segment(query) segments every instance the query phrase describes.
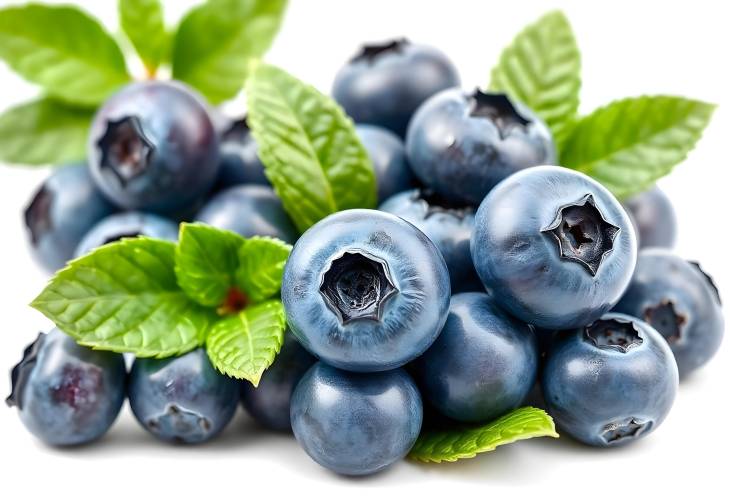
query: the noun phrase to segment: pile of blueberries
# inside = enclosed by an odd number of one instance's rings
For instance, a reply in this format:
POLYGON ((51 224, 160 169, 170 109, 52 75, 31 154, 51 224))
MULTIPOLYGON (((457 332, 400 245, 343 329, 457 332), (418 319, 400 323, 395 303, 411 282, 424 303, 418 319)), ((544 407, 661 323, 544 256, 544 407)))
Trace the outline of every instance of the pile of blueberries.
POLYGON ((563 432, 587 444, 606 447, 625 444, 647 435, 661 424, 675 400, 679 380, 707 362, 719 348, 725 326, 718 289, 698 265, 672 254, 676 224, 670 200, 655 188, 622 204, 600 184, 581 173, 555 166, 556 152, 549 128, 529 109, 503 94, 463 91, 454 66, 439 50, 399 40, 365 47, 337 74, 332 96, 352 118, 375 169, 380 210, 345 210, 321 220, 300 237, 268 182, 246 119, 222 127, 202 99, 176 82, 135 82, 111 98, 98 112, 91 129, 87 164, 58 168, 34 196, 25 215, 35 257, 51 272, 101 244, 139 235, 175 240, 179 220, 197 220, 247 236, 273 236, 295 245, 284 272, 281 294, 289 327, 281 353, 256 388, 216 373, 201 349, 173 359, 136 359, 128 375, 122 355, 83 348, 59 330, 40 336, 13 371, 13 392, 8 399, 31 431, 51 445, 74 445, 100 438, 112 424, 126 396, 140 425, 165 441, 192 443, 208 441, 231 421, 240 399, 250 415, 267 429, 292 431, 306 452, 321 465, 342 474, 359 475, 377 472, 407 455, 422 430, 489 422, 527 403, 543 404, 563 432))

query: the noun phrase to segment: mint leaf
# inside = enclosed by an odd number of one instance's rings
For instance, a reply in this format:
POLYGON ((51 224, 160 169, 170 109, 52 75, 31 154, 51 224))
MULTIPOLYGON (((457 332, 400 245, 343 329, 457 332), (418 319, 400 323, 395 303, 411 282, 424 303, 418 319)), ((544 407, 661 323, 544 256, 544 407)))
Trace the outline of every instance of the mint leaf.
POLYGON ((173 78, 183 81, 198 89, 215 105, 236 96, 242 88, 249 73, 251 61, 261 57, 268 49, 279 29, 286 6, 286 0, 209 0, 202 5, 190 11, 181 21, 173 42, 172 58, 173 78))
POLYGON ((579 103, 580 75, 580 53, 569 22, 563 13, 558 10, 548 13, 524 29, 502 53, 499 62, 493 69, 491 75, 490 90, 504 92, 525 104, 538 114, 547 124, 555 136, 560 136, 572 118, 576 116, 579 103))
POLYGON ((165 29, 162 3, 158 0, 119 0, 119 14, 121 27, 131 42, 151 76, 153 75, 164 59, 168 44, 169 35, 165 29))
POLYGON ((201 224, 181 224, 179 242, 175 254, 175 270, 178 284, 189 297, 201 305, 212 307, 220 306, 235 283, 235 275, 239 265, 238 252, 246 240, 238 234, 201 224))
POLYGON ((247 308, 238 314, 223 319, 213 326, 206 343, 207 351, 212 364, 221 372, 232 377, 249 380, 256 387, 263 373, 273 362, 281 347, 286 323, 283 305, 279 300, 271 300, 247 308))
POLYGON ((89 126, 93 117, 93 111, 69 106, 61 102, 48 98, 22 104, 6 111, 0 117, 0 162, 30 165, 61 164, 84 159, 89 126))
POLYGON ((477 454, 491 451, 502 445, 508 444, 521 440, 537 437, 549 437, 558 438, 552 418, 543 411, 532 407, 523 407, 483 426, 467 429, 422 433, 409 453, 409 457, 417 461, 439 463, 444 461, 453 462, 462 459, 475 457, 477 454))
POLYGON ((68 102, 85 105, 99 104, 119 87, 129 81, 123 54, 115 41, 104 29, 98 21, 75 7, 29 4, 29 5, 0 9, 0 57, 6 60, 9 66, 23 77, 42 86, 50 94, 68 102))
POLYGON ((284 267, 292 247, 277 239, 257 236, 249 239, 240 247, 238 255, 239 259, 239 267, 236 273, 236 280, 238 284, 245 292, 252 302, 256 303, 272 297, 279 294, 281 286, 284 267))
POLYGON ((699 101, 669 96, 644 96, 615 101, 578 120, 564 140, 559 163, 587 174, 599 181, 620 198, 625 198, 647 189, 661 177, 669 173, 675 165, 684 160, 687 154, 695 145, 710 120, 715 106, 699 101))
POLYGON ((58 272, 31 305, 49 318, 62 330, 73 337, 81 344, 98 349, 133 353, 141 357, 165 357, 184 353, 201 345, 215 316, 214 312, 202 308, 190 300, 177 285, 174 269, 175 243, 147 238, 135 238, 105 245, 85 256, 73 261, 64 269, 58 272))
POLYGON ((349 208, 373 208, 376 203, 375 175, 368 154, 358 139, 351 121, 333 100, 278 68, 268 65, 260 64, 247 83, 248 120, 259 147, 259 155, 265 165, 267 177, 271 180, 287 212, 302 232, 329 214, 349 208))

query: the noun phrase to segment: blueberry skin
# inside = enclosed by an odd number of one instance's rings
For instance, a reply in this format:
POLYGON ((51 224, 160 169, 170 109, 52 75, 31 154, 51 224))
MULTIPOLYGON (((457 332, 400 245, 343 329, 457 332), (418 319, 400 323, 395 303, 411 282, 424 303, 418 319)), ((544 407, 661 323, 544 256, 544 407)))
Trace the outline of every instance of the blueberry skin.
POLYGON ((407 161, 404 144, 400 138, 392 132, 384 128, 371 125, 356 125, 356 132, 360 140, 367 151, 374 168, 377 184, 378 200, 382 201, 399 192, 409 189, 415 185, 415 179, 407 161))
POLYGON ((452 293, 484 290, 483 286, 475 271, 470 249, 470 241, 474 227, 474 208, 469 206, 453 207, 434 197, 430 196, 428 192, 420 189, 415 189, 397 194, 388 199, 378 209, 399 216, 419 229, 434 243, 443 256, 449 271, 452 293))
POLYGON ((675 211, 667 195, 659 189, 660 188, 655 187, 629 199, 624 203, 634 223, 638 238, 640 248, 656 247, 671 248, 675 246, 677 231, 677 223, 675 211))
POLYGON ((223 135, 221 145, 221 156, 219 173, 215 191, 242 184, 254 184, 271 186, 264 172, 264 166, 258 155, 258 146, 250 131, 246 118, 234 122, 230 128, 223 135))
POLYGON ((56 328, 46 335, 41 333, 36 341, 25 350, 23 359, 12 371, 13 392, 6 401, 8 405, 17 407, 21 420, 30 432, 47 444, 57 446, 70 446, 88 443, 99 438, 107 432, 120 412, 125 396, 126 373, 124 360, 121 354, 93 350, 79 345, 71 338, 56 328))
POLYGON ((291 396, 296 385, 303 375, 317 360, 302 348, 291 333, 287 331, 283 346, 274 363, 264 373, 257 388, 247 382, 243 383, 241 389, 241 400, 246 411, 259 423, 266 428, 276 431, 291 431, 290 412, 291 396))
POLYGON ((201 348, 177 357, 163 359, 137 358, 134 363, 130 375, 128 395, 131 408, 138 422, 147 430, 161 440, 176 443, 195 444, 210 440, 222 431, 230 421, 235 413, 239 400, 239 385, 237 381, 217 372, 210 363, 205 350, 201 348))
MULTIPOLYGON (((414 116, 409 127, 406 142, 407 154, 414 172, 421 182, 447 199, 477 206, 500 181, 525 168, 539 165, 554 164, 556 159, 555 149, 549 129, 533 112, 524 106, 506 101, 527 124, 523 126, 500 127, 495 120, 484 116, 472 116, 476 97, 459 89, 448 89, 432 97, 422 105, 414 116)), ((480 94, 496 99, 507 99, 499 94, 480 94)))
POLYGON ((100 220, 113 212, 114 208, 96 187, 85 164, 76 164, 57 168, 35 194, 25 211, 24 218, 31 245, 31 251, 36 261, 51 273, 61 269, 73 256, 75 249, 85 234, 100 220))
POLYGON ((630 281, 637 257, 637 242, 631 222, 621 205, 604 187, 583 174, 560 167, 542 166, 524 170, 509 177, 492 190, 477 211, 471 245, 471 252, 476 270, 486 288, 490 290, 501 307, 519 319, 543 329, 567 329, 589 324, 611 309, 619 300, 630 281), (591 202, 596 205, 576 226, 568 225, 565 219, 557 228, 550 230, 567 211, 583 202, 583 209, 591 208, 591 202), (568 238, 575 229, 583 231, 589 239, 585 246, 567 240, 559 244, 554 231, 565 231, 568 238), (577 246, 579 254, 589 247, 584 257, 585 264, 561 254, 577 246), (592 266, 595 274, 586 265, 592 266))
POLYGON ((534 385, 537 374, 539 352, 536 338, 528 325, 509 316, 498 308, 495 300, 483 292, 452 294, 448 318, 437 340, 415 363, 416 378, 424 396, 439 412, 457 421, 476 422, 493 420, 520 406, 534 385))
POLYGON ((176 82, 147 81, 130 84, 107 100, 98 111, 92 123, 88 144, 88 155, 91 172, 98 186, 108 197, 122 208, 169 214, 194 203, 210 190, 218 174, 219 160, 219 139, 203 98, 184 85, 176 82))
POLYGON ((460 85, 460 78, 454 65, 443 53, 432 47, 411 43, 405 39, 389 41, 381 45, 367 45, 337 73, 333 86, 332 94, 334 98, 357 123, 365 123, 384 127, 403 137, 413 114, 420 105, 432 95, 444 89, 460 85))
POLYGON ((125 238, 143 236, 172 241, 176 241, 178 237, 178 224, 166 218, 152 214, 137 212, 126 212, 108 216, 95 225, 83 238, 76 249, 74 256, 80 257, 101 246, 125 238))
POLYGON ((678 388, 678 373, 676 363, 665 341, 651 326, 635 318, 622 314, 608 313, 591 326, 560 334, 548 355, 542 378, 543 391, 548 411, 555 419, 560 428, 581 442, 596 446, 612 446, 625 444, 647 435, 661 424, 671 408, 678 388), (604 321, 612 325, 616 321, 630 325, 642 340, 624 352, 617 346, 597 346, 588 335, 589 330, 604 321))
POLYGON ((304 376, 298 384, 292 397, 291 408, 291 425, 296 439, 311 458, 324 467, 342 475, 366 475, 378 472, 404 457, 415 443, 421 428, 423 417, 423 406, 419 392, 410 376, 402 369, 379 373, 364 374, 342 371, 318 361, 304 376))
POLYGON ((684 260, 665 249, 652 248, 640 251, 636 268, 630 285, 614 310, 640 318, 652 325, 668 342, 678 364, 680 377, 684 378, 693 371, 707 363, 719 349, 724 333, 724 319, 719 293, 710 277, 701 270, 698 265, 684 260))
POLYGON ((446 319, 450 293, 448 270, 442 256, 432 242, 414 226, 393 215, 373 210, 346 210, 329 216, 312 226, 295 244, 284 270, 282 296, 289 326, 303 347, 322 360, 338 368, 360 372, 382 371, 399 367, 419 356, 433 343, 446 319))
POLYGON ((283 208, 281 202, 272 189, 268 187, 257 185, 242 185, 227 189, 215 195, 200 211, 196 216, 196 220, 218 228, 235 232, 245 237, 258 236, 265 236, 274 237, 292 244, 298 238, 298 232, 283 208))

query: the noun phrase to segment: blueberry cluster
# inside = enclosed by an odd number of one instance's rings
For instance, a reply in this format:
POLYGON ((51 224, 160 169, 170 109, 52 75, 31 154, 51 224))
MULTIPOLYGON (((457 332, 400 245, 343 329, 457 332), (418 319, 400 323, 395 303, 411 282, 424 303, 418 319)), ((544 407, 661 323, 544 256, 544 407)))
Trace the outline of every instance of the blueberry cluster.
POLYGON ((34 255, 51 271, 103 244, 138 235, 175 240, 179 220, 193 219, 246 236, 272 236, 295 245, 284 269, 281 291, 288 327, 281 353, 255 389, 218 373, 201 348, 172 359, 139 358, 127 374, 121 354, 88 350, 57 329, 39 337, 13 371, 13 392, 8 399, 32 432, 53 445, 73 445, 97 439, 112 425, 126 395, 142 427, 165 441, 195 443, 207 441, 227 426, 240 402, 257 421, 271 430, 292 431, 304 450, 318 463, 340 474, 362 475, 376 472, 407 456, 425 425, 461 425, 490 422, 523 405, 539 387, 547 409, 563 432, 587 444, 606 447, 627 444, 656 430, 672 408, 680 379, 709 361, 719 347, 725 327, 718 289, 701 268, 672 254, 677 224, 669 199, 655 188, 622 204, 598 182, 579 172, 556 166, 556 148, 549 128, 532 110, 505 94, 462 90, 455 66, 438 50, 401 39, 364 47, 336 76, 332 95, 356 123, 356 132, 373 162, 380 209, 351 209, 329 215, 300 235, 267 180, 256 142, 245 119, 220 127, 201 97, 179 83, 149 82, 131 84, 108 100, 96 113, 88 144, 88 164, 59 168, 40 188, 25 213, 34 255))

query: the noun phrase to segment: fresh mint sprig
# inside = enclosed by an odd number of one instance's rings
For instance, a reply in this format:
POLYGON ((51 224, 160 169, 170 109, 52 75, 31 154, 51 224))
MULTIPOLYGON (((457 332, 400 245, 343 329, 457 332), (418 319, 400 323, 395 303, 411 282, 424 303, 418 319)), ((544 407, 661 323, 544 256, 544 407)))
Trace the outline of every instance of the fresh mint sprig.
POLYGON ((165 357, 179 355, 205 344, 212 364, 223 373, 258 384, 262 373, 272 363, 282 344, 285 325, 283 306, 278 298, 284 265, 291 249, 289 245, 275 239, 263 237, 244 238, 234 233, 198 224, 182 224, 178 243, 140 237, 107 244, 74 261, 57 273, 31 305, 52 320, 57 326, 82 344, 97 349, 132 353, 141 357, 165 357))
POLYGON ((160 0, 119 0, 118 9, 121 28, 132 44, 143 63, 149 75, 154 76, 157 69, 163 62, 167 62, 171 36, 165 28, 163 10, 160 0))

